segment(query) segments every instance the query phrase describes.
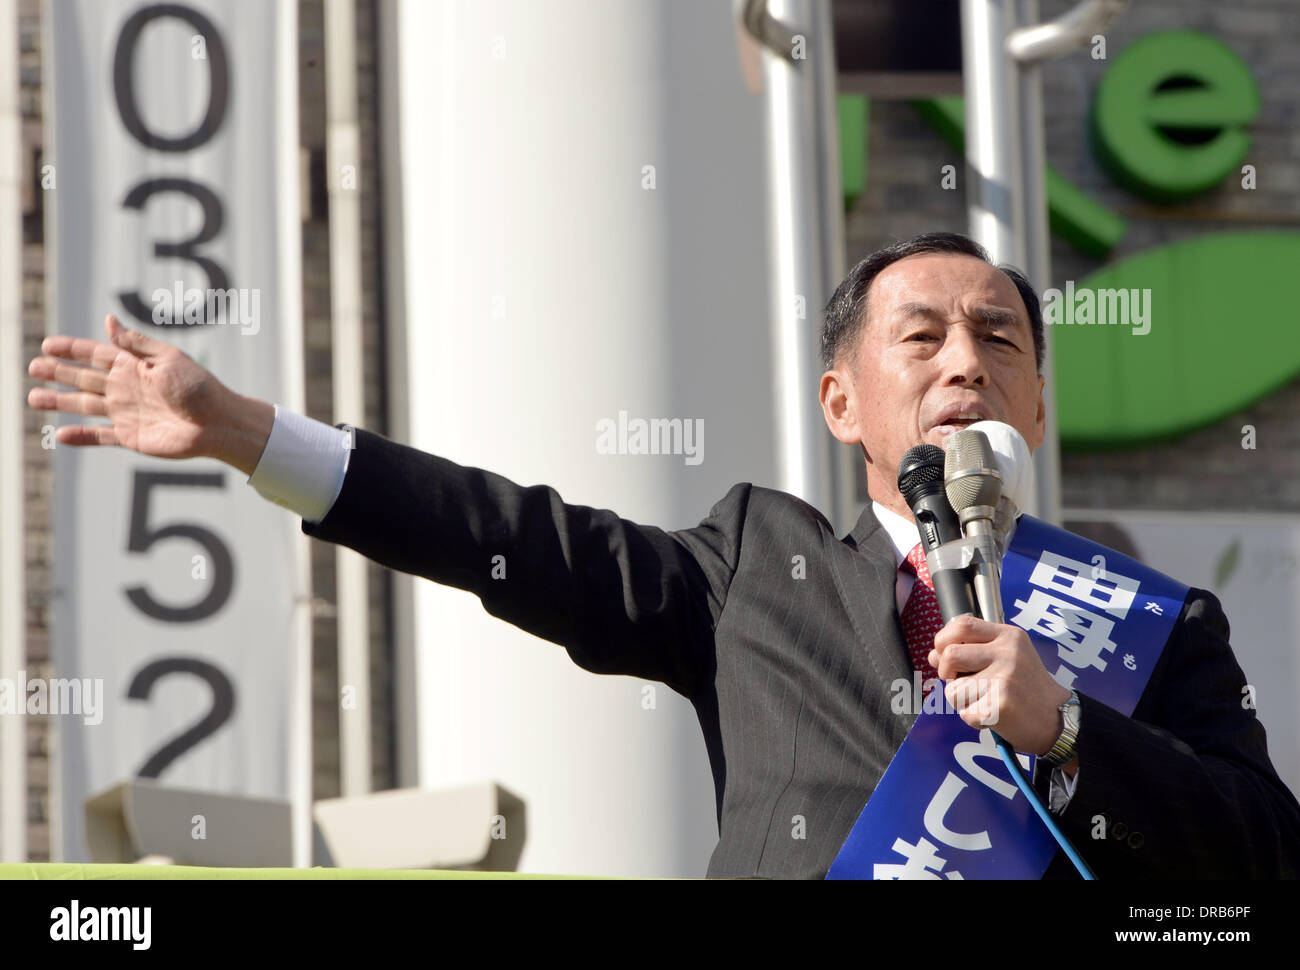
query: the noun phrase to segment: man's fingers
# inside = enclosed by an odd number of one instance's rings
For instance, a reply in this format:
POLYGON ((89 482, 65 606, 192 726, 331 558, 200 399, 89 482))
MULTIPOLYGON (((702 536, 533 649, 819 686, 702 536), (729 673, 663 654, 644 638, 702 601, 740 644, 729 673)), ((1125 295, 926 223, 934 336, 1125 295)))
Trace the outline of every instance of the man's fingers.
POLYGON ((103 395, 84 392, 57 391, 47 388, 35 388, 29 391, 28 400, 29 406, 36 409, 80 414, 102 417, 107 417, 107 402, 103 395))
POLYGON ((123 352, 121 347, 86 338, 75 338, 67 336, 48 336, 42 341, 41 348, 43 354, 87 364, 105 371, 111 370, 114 360, 123 352))
POLYGON ((941 650, 947 645, 960 642, 971 643, 988 642, 997 637, 1002 630, 1002 625, 970 615, 962 615, 954 618, 946 623, 935 636, 935 646, 941 650))
MULTIPOLYGON (((124 350, 138 357, 152 357, 168 349, 170 345, 140 332, 130 330, 123 326, 114 315, 110 314, 105 317, 105 331, 111 342, 107 343, 90 339, 58 335, 46 337, 41 344, 42 353, 51 357, 74 361, 106 372, 111 370, 114 363, 124 350)), ((33 375, 68 383, 73 383, 62 378, 39 375, 32 371, 33 375)), ((76 386, 86 386, 77 382, 76 386)))
POLYGON ((110 314, 105 317, 105 330, 114 344, 141 357, 150 357, 168 349, 169 345, 138 331, 130 330, 123 326, 114 315, 110 314))
POLYGON ((942 649, 938 647, 928 656, 942 680, 951 681, 963 675, 979 672, 993 662, 995 654, 987 643, 961 643, 950 645, 942 649))
POLYGON ((118 444, 113 426, 65 426, 57 429, 55 438, 58 443, 74 446, 93 446, 98 445, 113 446, 118 444))
POLYGON ((973 727, 996 726, 1001 719, 1001 686, 997 680, 971 676, 965 676, 946 682, 944 688, 944 697, 948 704, 959 712, 965 721, 973 727))
POLYGON ((32 360, 29 365, 29 374, 37 379, 55 381, 94 394, 103 394, 107 385, 108 376, 107 372, 94 368, 64 363, 53 357, 40 357, 32 360))
POLYGON ((960 676, 944 682, 945 699, 955 708, 960 709, 975 703, 984 696, 990 683, 987 679, 971 676, 960 676))

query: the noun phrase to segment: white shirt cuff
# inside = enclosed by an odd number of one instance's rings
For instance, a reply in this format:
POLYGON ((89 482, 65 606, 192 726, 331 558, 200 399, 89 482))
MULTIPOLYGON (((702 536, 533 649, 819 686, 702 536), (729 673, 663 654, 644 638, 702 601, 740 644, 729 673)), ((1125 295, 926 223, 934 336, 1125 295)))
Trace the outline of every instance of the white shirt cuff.
POLYGON ((263 497, 300 515, 306 521, 314 523, 324 518, 340 493, 351 453, 352 433, 282 408, 277 403, 271 433, 257 465, 248 481, 263 497))

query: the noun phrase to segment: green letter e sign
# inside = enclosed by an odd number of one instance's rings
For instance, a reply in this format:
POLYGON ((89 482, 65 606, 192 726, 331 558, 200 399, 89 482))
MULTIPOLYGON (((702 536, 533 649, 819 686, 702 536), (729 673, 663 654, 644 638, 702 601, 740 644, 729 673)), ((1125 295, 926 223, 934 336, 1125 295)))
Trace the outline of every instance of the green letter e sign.
POLYGON ((1172 31, 1145 36, 1126 48, 1100 82, 1096 92, 1091 121, 1093 138, 1100 158, 1114 177, 1133 191, 1155 201, 1172 202, 1206 190, 1237 169, 1251 141, 1243 128, 1256 117, 1260 106, 1259 92, 1245 64, 1227 47, 1211 37, 1191 31, 1172 31))

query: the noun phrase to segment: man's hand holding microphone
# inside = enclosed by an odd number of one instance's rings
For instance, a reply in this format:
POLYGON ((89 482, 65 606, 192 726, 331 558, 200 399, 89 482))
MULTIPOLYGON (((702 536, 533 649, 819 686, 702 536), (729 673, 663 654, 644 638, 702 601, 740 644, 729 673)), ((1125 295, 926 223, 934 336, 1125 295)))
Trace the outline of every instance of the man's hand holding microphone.
MULTIPOLYGON (((1000 587, 1001 558, 1010 542, 1016 517, 1032 492, 1032 467, 1026 442, 1016 430, 1000 422, 982 421, 949 436, 946 452, 929 443, 909 450, 899 465, 898 488, 913 512, 930 565, 930 573, 945 626, 936 634, 929 660, 943 681, 946 701, 974 728, 991 727, 1016 750, 1046 756, 1063 732, 1064 718, 1061 709, 1073 693, 1053 679, 1023 629, 1003 622, 1000 587), (963 563, 955 563, 959 542, 964 546, 963 563)), ((1072 778, 1078 765, 1077 757, 1061 767, 1072 778)))

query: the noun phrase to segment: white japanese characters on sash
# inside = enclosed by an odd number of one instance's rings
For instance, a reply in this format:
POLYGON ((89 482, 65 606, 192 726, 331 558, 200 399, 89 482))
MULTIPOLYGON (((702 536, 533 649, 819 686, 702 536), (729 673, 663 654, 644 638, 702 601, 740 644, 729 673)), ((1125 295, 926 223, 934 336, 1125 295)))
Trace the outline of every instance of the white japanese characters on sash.
MULTIPOLYGON (((1140 583, 1135 579, 1052 552, 1043 550, 1029 576, 1029 598, 1013 600, 1018 612, 1007 621, 1056 641, 1061 662, 1053 676, 1061 685, 1072 687, 1078 671, 1091 667, 1104 672, 1108 655, 1116 646, 1110 636, 1117 621, 1123 621, 1134 604, 1140 583)), ((949 770, 924 812, 923 825, 929 838, 921 837, 912 843, 901 837, 895 840, 891 849, 905 860, 899 863, 877 862, 873 867, 873 879, 963 879, 961 872, 945 869, 948 860, 939 854, 943 846, 966 851, 979 851, 993 848, 988 831, 955 832, 944 823, 947 813, 968 782, 949 770)), ((1016 787, 977 766, 975 757, 1000 758, 989 728, 979 732, 979 740, 959 743, 953 749, 954 760, 976 781, 1008 800, 1016 796, 1016 787)), ((1162 608, 1153 603, 1147 607, 1158 613, 1162 608)), ((1028 759, 1019 755, 1022 766, 1028 768, 1028 759)))
POLYGON ((1110 636, 1116 620, 1123 620, 1134 603, 1139 586, 1139 581, 1098 566, 1092 566, 1050 551, 1043 551, 1030 575, 1029 584, 1040 588, 1031 590, 1027 599, 1015 599, 1014 604, 1018 612, 1008 618, 1008 622, 1056 641, 1060 658, 1063 662, 1053 674, 1054 680, 1068 688, 1073 687, 1078 670, 1094 667, 1099 670, 1106 670, 1106 656, 1116 648, 1110 636))
MULTIPOLYGON (((941 845, 936 845, 922 836, 914 844, 897 837, 891 849, 905 859, 902 863, 874 863, 872 879, 961 880, 964 876, 957 870, 944 870, 948 858, 938 855, 941 846, 970 851, 988 850, 993 847, 988 831, 983 830, 967 833, 957 832, 949 828, 945 821, 949 810, 959 795, 968 787, 968 783, 953 771, 949 771, 925 809, 923 823, 927 833, 941 845)), ((1006 799, 1013 799, 1017 793, 1016 785, 998 778, 975 760, 983 757, 999 764, 1001 758, 990 730, 986 728, 979 732, 978 739, 959 742, 952 749, 953 760, 974 780, 1006 799)), ((1017 755, 1022 767, 1029 769, 1028 757, 1017 755)))

